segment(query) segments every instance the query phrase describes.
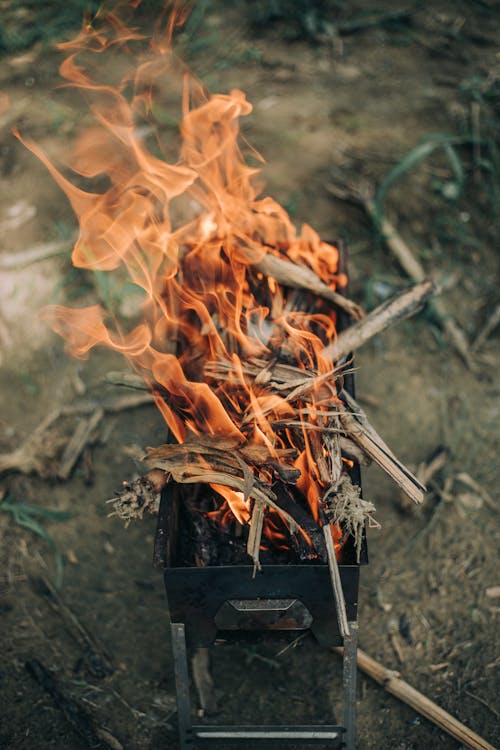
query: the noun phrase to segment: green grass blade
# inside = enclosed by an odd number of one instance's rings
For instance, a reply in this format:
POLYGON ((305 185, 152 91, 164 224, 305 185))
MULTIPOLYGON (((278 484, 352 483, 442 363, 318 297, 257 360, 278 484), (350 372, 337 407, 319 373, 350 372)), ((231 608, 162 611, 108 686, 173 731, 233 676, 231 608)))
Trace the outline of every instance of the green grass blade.
POLYGON ((443 148, 448 158, 460 192, 464 183, 464 171, 457 153, 453 146, 463 143, 467 140, 444 133, 431 133, 423 138, 417 145, 406 154, 402 158, 388 173, 381 182, 375 196, 375 205, 377 222, 381 223, 383 216, 383 206, 388 190, 399 180, 411 171, 419 164, 426 159, 437 149, 443 148))

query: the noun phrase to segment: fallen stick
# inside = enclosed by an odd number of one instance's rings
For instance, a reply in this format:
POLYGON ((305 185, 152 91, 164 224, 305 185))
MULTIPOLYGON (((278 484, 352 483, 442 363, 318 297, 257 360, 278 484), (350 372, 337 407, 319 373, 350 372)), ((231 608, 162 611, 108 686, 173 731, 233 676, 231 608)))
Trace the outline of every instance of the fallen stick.
MULTIPOLYGON (((420 482, 424 485, 429 485, 435 475, 443 469, 449 458, 449 452, 447 448, 440 446, 434 450, 427 460, 419 464, 416 470, 415 475, 420 482)), ((412 507, 406 496, 402 491, 400 499, 401 511, 408 512, 412 507)))
POLYGON ((366 314, 359 305, 334 291, 317 276, 315 272, 306 267, 300 266, 290 261, 282 259, 268 253, 261 261, 253 266, 265 275, 272 277, 279 283, 285 286, 309 291, 332 302, 356 319, 362 319, 366 314))
POLYGON ((133 373, 118 371, 111 371, 106 374, 104 379, 106 383, 113 385, 128 387, 128 388, 145 391, 149 390, 146 382, 140 376, 133 373))
POLYGON ((427 280, 399 293, 389 299, 376 308, 364 318, 340 333, 334 342, 323 349, 321 353, 324 358, 337 361, 354 351, 376 335, 382 332, 395 322, 406 318, 418 311, 437 290, 432 280, 427 280))
MULTIPOLYGON (((473 750, 496 750, 493 746, 432 701, 403 680, 398 672, 388 669, 359 649, 357 653, 358 669, 367 674, 392 695, 408 705, 467 747, 473 750)), ((333 651, 343 656, 343 647, 333 647, 333 651)))
POLYGON ((332 533, 332 528, 326 517, 323 517, 323 531, 327 553, 330 576, 331 580, 340 635, 344 639, 350 636, 350 630, 347 617, 345 601, 334 545, 332 533))
MULTIPOLYGON (((74 406, 64 406, 51 411, 18 448, 8 453, 0 454, 0 474, 12 471, 16 471, 24 474, 37 473, 43 478, 57 474, 60 479, 66 479, 70 477, 72 467, 66 477, 67 468, 64 457, 53 467, 52 465, 65 444, 64 454, 69 462, 70 456, 70 444, 60 436, 50 436, 49 431, 57 420, 64 417, 87 416, 91 419, 79 423, 70 441, 75 440, 74 445, 81 444, 90 422, 90 434, 88 439, 93 440, 92 432, 98 424, 92 425, 92 415, 100 414, 100 412, 112 414, 149 404, 154 402, 154 395, 147 393, 140 393, 127 396, 122 396, 105 402, 97 409, 94 403, 86 403, 74 406)), ((102 420, 94 416, 98 423, 102 420)), ((86 448, 84 444, 81 452, 86 448)))
POLYGON ((114 750, 122 745, 107 731, 94 726, 92 719, 78 703, 64 694, 52 673, 38 660, 33 659, 25 662, 25 668, 34 680, 49 694, 68 722, 89 747, 95 750, 110 748, 114 750))
POLYGON ((9 271, 21 269, 34 263, 42 261, 55 256, 61 255, 68 250, 71 241, 56 241, 47 243, 40 244, 22 251, 3 254, 0 258, 0 270, 4 270, 9 271))
POLYGON ((477 336, 471 347, 471 351, 474 353, 482 346, 492 331, 499 325, 500 321, 500 303, 495 309, 477 336))
POLYGON ((91 635, 65 603, 52 584, 45 577, 40 577, 33 580, 37 589, 48 601, 51 606, 63 619, 70 634, 82 649, 84 661, 91 675, 98 678, 103 678, 112 674, 114 670, 109 658, 91 635))
POLYGON ((104 416, 104 410, 98 407, 88 419, 82 419, 78 424, 63 454, 57 473, 57 478, 61 480, 67 480, 71 474, 79 458, 91 439, 97 427, 104 416))
MULTIPOLYGON (((329 184, 327 188, 330 193, 341 199, 352 201, 363 208, 381 233, 388 248, 407 275, 417 283, 422 282, 427 275, 423 266, 413 253, 410 248, 390 221, 384 217, 380 217, 376 207, 372 191, 367 185, 349 186, 343 189, 329 184)), ((433 312, 448 337, 448 339, 469 369, 474 370, 475 365, 471 357, 471 351, 464 333, 447 311, 444 303, 438 299, 433 302, 433 312)))

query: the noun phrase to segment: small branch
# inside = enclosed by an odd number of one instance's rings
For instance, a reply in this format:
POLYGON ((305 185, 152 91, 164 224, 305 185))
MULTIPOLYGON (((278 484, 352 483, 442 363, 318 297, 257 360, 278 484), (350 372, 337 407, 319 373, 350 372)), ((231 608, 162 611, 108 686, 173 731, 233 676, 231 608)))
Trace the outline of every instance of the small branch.
POLYGON ((376 308, 363 319, 350 327, 338 335, 337 339, 324 349, 321 354, 324 358, 336 361, 346 356, 361 346, 376 335, 387 329, 392 323, 406 318, 417 312, 430 298, 436 292, 436 287, 430 279, 397 294, 376 308))
MULTIPOLYGON (((427 275, 424 268, 392 223, 384 217, 380 217, 375 205, 372 189, 363 183, 358 186, 348 185, 344 189, 331 185, 327 185, 328 192, 343 200, 349 200, 361 206, 366 212, 382 235, 388 248, 407 275, 417 283, 422 282, 427 275)), ((476 365, 472 360, 469 345, 463 331, 449 314, 442 300, 436 299, 433 304, 433 311, 441 326, 447 335, 450 342, 469 369, 474 370, 476 365)))
POLYGON ((343 391, 341 395, 347 402, 350 409, 355 411, 341 410, 340 419, 341 423, 349 437, 382 468, 415 503, 420 504, 423 500, 424 493, 426 488, 396 457, 370 424, 365 414, 351 397, 343 391))
POLYGON ((259 556, 265 511, 265 506, 262 500, 255 500, 251 518, 250 530, 247 543, 247 551, 254 563, 254 575, 257 570, 261 570, 259 556))
POLYGON ((285 286, 307 290, 319 296, 332 302, 338 307, 344 310, 356 319, 362 319, 366 314, 359 305, 334 291, 317 276, 315 272, 308 268, 277 257, 269 253, 254 267, 265 275, 273 277, 277 282, 285 286))
POLYGON ((64 715, 67 721, 88 746, 94 750, 104 750, 104 748, 116 748, 121 746, 116 739, 105 730, 101 730, 95 726, 92 719, 78 703, 64 694, 54 676, 43 664, 35 659, 26 662, 25 667, 30 675, 51 697, 56 705, 64 715))
POLYGON ((104 411, 101 407, 95 410, 94 414, 87 419, 82 419, 78 424, 63 454, 57 473, 57 478, 61 480, 67 480, 70 476, 80 456, 91 439, 97 427, 104 416, 104 411))
POLYGON ((108 383, 112 385, 123 386, 134 389, 141 390, 149 390, 146 382, 138 375, 134 373, 117 371, 111 371, 106 374, 104 379, 106 383, 108 383))
POLYGON ((49 258, 63 254, 67 250, 71 243, 70 239, 69 241, 59 241, 41 244, 25 250, 17 252, 4 254, 0 257, 0 270, 10 271, 20 269, 37 262, 45 260, 49 258))
POLYGON ((347 617, 345 601, 340 576, 334 545, 331 525, 325 517, 323 527, 323 531, 327 553, 330 575, 334 597, 340 635, 343 638, 349 637, 350 633, 349 625, 347 617))
MULTIPOLYGON (((372 678, 388 692, 411 707, 467 747, 473 750, 496 750, 493 746, 417 690, 412 687, 400 677, 399 673, 388 669, 373 659, 360 649, 357 649, 357 656, 358 668, 372 678)), ((343 655, 343 648, 334 646, 334 652, 343 655)))
POLYGON ((481 329, 471 347, 471 351, 474 353, 480 349, 490 334, 500 323, 500 304, 498 304, 487 321, 482 329, 481 329))
POLYGON ((33 580, 35 585, 40 593, 46 598, 51 606, 61 617, 65 624, 68 631, 83 651, 84 660, 89 671, 94 677, 103 678, 114 673, 114 669, 108 656, 102 648, 79 620, 72 610, 65 604, 61 596, 46 578, 41 577, 33 580))

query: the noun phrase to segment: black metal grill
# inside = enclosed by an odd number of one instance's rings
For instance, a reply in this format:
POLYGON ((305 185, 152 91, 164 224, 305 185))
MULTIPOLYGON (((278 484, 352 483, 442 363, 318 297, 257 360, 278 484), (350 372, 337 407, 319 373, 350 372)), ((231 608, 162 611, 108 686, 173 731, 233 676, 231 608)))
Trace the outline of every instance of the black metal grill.
MULTIPOLYGON (((360 565, 367 562, 366 540, 362 547, 360 564, 356 560, 353 541, 348 539, 342 550, 343 561, 338 566, 348 622, 348 632, 341 633, 329 566, 312 562, 295 565, 263 565, 261 571, 255 574, 252 565, 237 565, 205 567, 179 567, 176 558, 176 546, 179 517, 178 498, 168 487, 162 494, 155 545, 155 564, 163 569, 170 616, 176 681, 180 750, 189 750, 194 745, 209 740, 218 744, 243 742, 247 748, 281 742, 284 747, 296 742, 354 750, 355 740, 355 717, 357 614, 360 565), (187 648, 208 648, 218 638, 229 640, 256 633, 267 638, 277 633, 294 636, 309 630, 322 647, 343 646, 343 690, 344 708, 343 725, 321 724, 310 726, 221 726, 193 724, 190 699, 187 648)), ((352 374, 344 377, 344 388, 354 395, 354 380, 352 374)), ((360 473, 357 464, 350 472, 353 482, 360 485, 360 473)), ((340 311, 338 322, 339 330, 346 326, 340 311)), ((343 269, 345 268, 345 251, 340 247, 343 269)))

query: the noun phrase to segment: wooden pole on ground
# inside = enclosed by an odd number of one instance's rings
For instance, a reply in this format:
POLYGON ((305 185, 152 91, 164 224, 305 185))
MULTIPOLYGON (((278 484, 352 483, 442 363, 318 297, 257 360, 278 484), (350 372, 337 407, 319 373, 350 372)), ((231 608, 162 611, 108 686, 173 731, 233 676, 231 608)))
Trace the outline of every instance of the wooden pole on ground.
MULTIPOLYGON (((357 663, 360 670, 367 674, 379 684, 388 692, 414 709, 467 747, 473 750, 496 750, 493 746, 432 701, 407 683, 400 676, 398 672, 388 669, 359 649, 357 649, 357 663)), ((343 655, 343 647, 333 647, 334 652, 343 655)))

